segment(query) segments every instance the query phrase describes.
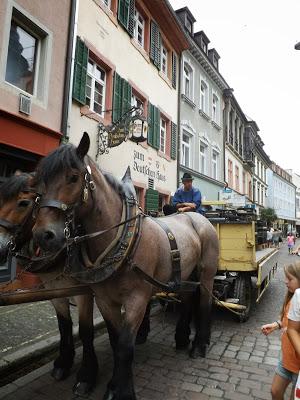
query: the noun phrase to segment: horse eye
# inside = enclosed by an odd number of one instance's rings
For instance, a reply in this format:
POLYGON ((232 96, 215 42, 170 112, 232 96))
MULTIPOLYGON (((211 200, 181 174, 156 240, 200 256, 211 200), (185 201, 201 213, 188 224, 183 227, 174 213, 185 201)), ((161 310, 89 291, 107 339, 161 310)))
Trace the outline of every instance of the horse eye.
POLYGON ((20 200, 18 203, 18 207, 24 208, 28 207, 31 203, 31 201, 29 200, 20 200))
POLYGON ((69 183, 76 183, 78 181, 79 177, 78 175, 73 175, 68 179, 69 181, 69 183))

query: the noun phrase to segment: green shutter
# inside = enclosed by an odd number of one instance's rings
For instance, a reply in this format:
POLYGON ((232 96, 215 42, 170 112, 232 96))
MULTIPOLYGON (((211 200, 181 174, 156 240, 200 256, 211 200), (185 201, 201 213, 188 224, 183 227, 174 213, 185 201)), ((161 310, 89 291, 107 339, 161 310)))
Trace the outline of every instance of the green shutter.
POLYGON ((145 202, 146 203, 145 206, 147 212, 150 211, 158 211, 159 201, 159 192, 153 189, 147 189, 146 193, 145 202))
POLYGON ((113 106, 112 117, 112 121, 115 122, 121 117, 122 113, 122 79, 119 74, 118 75, 115 71, 114 75, 114 79, 113 100, 113 106))
POLYGON ((177 57, 175 53, 173 51, 172 53, 172 85, 174 89, 176 89, 177 77, 177 57))
POLYGON ((127 31, 132 37, 134 33, 134 18, 135 0, 119 0, 118 7, 118 19, 120 23, 127 31))
POLYGON ((161 36, 160 34, 158 25, 153 21, 151 21, 151 25, 150 46, 150 58, 153 62, 153 63, 159 70, 161 67, 161 36))
POLYGON ((156 107, 154 107, 154 124, 153 143, 153 147, 157 149, 157 151, 160 147, 160 112, 158 108, 156 107))
POLYGON ((149 101, 148 106, 148 130, 147 141, 149 145, 153 146, 153 142, 154 122, 154 107, 149 101))
POLYGON ((122 79, 122 114, 123 114, 128 111, 131 107, 132 88, 131 86, 126 80, 122 79))
POLYGON ((177 157, 177 125, 173 122, 171 122, 171 155, 170 153, 171 158, 175 160, 177 157))
POLYGON ((77 38, 74 66, 73 89, 73 98, 81 104, 84 105, 86 104, 86 81, 87 75, 88 53, 88 48, 78 36, 77 38))

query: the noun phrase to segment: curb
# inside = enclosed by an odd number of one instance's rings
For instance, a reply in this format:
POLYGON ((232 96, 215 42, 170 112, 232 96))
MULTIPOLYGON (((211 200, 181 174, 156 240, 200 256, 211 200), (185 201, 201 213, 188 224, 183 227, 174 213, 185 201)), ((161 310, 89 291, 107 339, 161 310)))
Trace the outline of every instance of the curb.
MULTIPOLYGON (((32 363, 36 360, 40 359, 56 349, 58 349, 60 339, 60 335, 55 335, 46 339, 39 341, 35 343, 8 355, 1 358, 0 363, 0 375, 2 376, 9 375, 14 370, 19 370, 23 365, 32 363)), ((105 327, 105 322, 101 316, 94 319, 94 329, 98 331, 105 327)), ((73 328, 73 335, 75 343, 75 349, 81 343, 79 337, 79 327, 78 325, 73 328)), ((9 384, 0 388, 0 392, 2 395, 2 390, 8 386, 12 385, 14 384, 9 384)), ((39 370, 45 366, 43 366, 37 370, 39 370)))

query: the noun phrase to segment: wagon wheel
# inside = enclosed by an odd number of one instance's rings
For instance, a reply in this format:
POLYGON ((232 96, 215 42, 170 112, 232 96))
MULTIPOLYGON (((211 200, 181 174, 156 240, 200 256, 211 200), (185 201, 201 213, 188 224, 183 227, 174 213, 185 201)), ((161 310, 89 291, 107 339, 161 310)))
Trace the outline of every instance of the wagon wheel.
POLYGON ((237 277, 234 282, 233 293, 233 297, 239 299, 239 303, 238 304, 246 306, 246 309, 239 314, 238 319, 241 322, 246 322, 248 319, 250 314, 252 298, 252 287, 251 278, 250 274, 246 273, 239 273, 237 277))

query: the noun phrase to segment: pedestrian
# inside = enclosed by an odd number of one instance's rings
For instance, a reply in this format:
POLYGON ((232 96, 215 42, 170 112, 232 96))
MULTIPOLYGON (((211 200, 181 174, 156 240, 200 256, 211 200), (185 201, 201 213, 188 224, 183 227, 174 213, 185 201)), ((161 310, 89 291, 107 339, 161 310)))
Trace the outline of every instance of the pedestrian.
POLYGON ((184 173, 182 178, 182 182, 183 186, 177 189, 174 195, 172 200, 172 204, 166 204, 163 209, 165 215, 169 215, 178 212, 184 212, 193 211, 201 213, 201 194, 200 190, 193 186, 193 178, 190 173, 184 173))
POLYGON ((268 228, 267 233, 267 240, 268 248, 270 248, 272 244, 273 234, 270 228, 268 228))
POLYGON ((274 231, 272 237, 274 247, 277 248, 279 247, 279 233, 277 229, 274 229, 274 231))
MULTIPOLYGON (((300 263, 296 263, 294 264, 290 264, 284 267, 285 277, 285 282, 288 290, 281 311, 280 320, 269 324, 263 325, 261 328, 262 333, 266 336, 278 329, 281 329, 282 333, 281 338, 281 355, 276 369, 271 388, 272 400, 284 400, 284 394, 291 381, 294 387, 298 377, 298 373, 300 366, 300 361, 290 340, 287 334, 288 316, 291 300, 296 290, 300 288, 300 263)), ((291 400, 294 398, 291 395, 291 400)))
POLYGON ((295 238, 294 235, 290 232, 289 232, 287 237, 288 253, 290 254, 292 253, 295 242, 295 238))

